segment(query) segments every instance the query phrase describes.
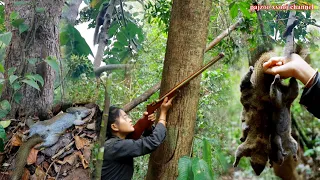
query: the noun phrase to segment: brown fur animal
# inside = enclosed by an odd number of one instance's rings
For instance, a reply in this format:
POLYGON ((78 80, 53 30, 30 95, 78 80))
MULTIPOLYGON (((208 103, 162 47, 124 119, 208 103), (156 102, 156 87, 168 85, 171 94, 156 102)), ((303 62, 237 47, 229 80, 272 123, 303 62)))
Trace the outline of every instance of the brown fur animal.
POLYGON ((245 126, 241 140, 243 143, 238 147, 236 152, 235 157, 234 167, 236 167, 243 156, 247 157, 251 157, 250 162, 253 169, 257 175, 261 174, 265 167, 270 153, 270 148, 269 137, 270 133, 269 128, 269 123, 271 118, 272 112, 272 106, 269 94, 270 90, 270 86, 274 78, 272 75, 264 74, 262 66, 264 62, 268 60, 272 56, 274 56, 272 52, 268 52, 261 55, 259 59, 255 64, 254 69, 250 67, 249 71, 242 80, 240 86, 241 96, 240 100, 243 106, 242 119, 242 123, 245 123, 244 127, 245 126))
POLYGON ((272 118, 270 143, 271 145, 270 159, 271 165, 273 161, 274 162, 280 165, 282 164, 286 155, 288 151, 292 154, 294 159, 296 160, 298 145, 294 138, 291 135, 291 118, 290 109, 291 105, 294 100, 298 95, 299 90, 298 88, 298 84, 295 78, 291 78, 288 86, 281 83, 280 75, 276 75, 270 87, 270 94, 271 102, 273 103, 274 107, 272 118))
POLYGON ((240 100, 243 106, 243 110, 241 115, 242 127, 242 136, 240 139, 242 143, 237 149, 235 156, 234 168, 236 167, 243 156, 247 157, 251 157, 250 162, 253 169, 258 176, 264 169, 269 157, 271 163, 274 162, 281 164, 284 160, 288 151, 296 158, 297 147, 297 143, 291 136, 291 126, 290 107, 293 101, 298 96, 298 86, 295 79, 291 79, 289 86, 286 86, 281 83, 280 77, 267 74, 264 74, 262 64, 271 58, 271 57, 276 56, 275 52, 268 52, 261 55, 255 64, 254 68, 250 67, 249 72, 245 75, 240 84, 241 98, 240 100))

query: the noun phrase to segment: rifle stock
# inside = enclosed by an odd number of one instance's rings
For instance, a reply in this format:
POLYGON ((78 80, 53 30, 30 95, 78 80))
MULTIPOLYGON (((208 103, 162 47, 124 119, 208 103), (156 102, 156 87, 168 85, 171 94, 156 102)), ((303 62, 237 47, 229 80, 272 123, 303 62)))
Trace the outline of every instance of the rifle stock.
MULTIPOLYGON (((215 57, 208 63, 204 66, 188 77, 182 81, 177 85, 160 98, 154 102, 150 104, 147 105, 147 110, 148 114, 151 114, 155 112, 161 105, 166 97, 169 99, 173 98, 181 88, 182 88, 193 79, 196 77, 209 67, 219 60, 224 57, 224 53, 220 53, 219 55, 215 57)), ((133 140, 139 139, 143 132, 147 129, 151 127, 153 123, 152 121, 149 121, 147 117, 142 117, 144 118, 139 119, 137 123, 134 126, 135 131, 131 133, 126 137, 129 139, 135 139, 133 140)))

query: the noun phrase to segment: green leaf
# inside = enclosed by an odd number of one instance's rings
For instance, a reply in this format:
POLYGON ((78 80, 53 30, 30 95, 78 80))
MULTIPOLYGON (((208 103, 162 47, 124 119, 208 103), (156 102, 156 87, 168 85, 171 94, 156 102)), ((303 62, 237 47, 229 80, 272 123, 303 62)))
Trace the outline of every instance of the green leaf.
POLYGON ((18 1, 14 2, 15 7, 16 6, 29 4, 27 3, 29 2, 22 1, 18 1))
POLYGON ((0 151, 3 152, 4 150, 4 142, 6 139, 6 134, 4 129, 0 124, 0 151))
POLYGON ((28 61, 30 64, 35 65, 35 63, 39 60, 36 58, 29 58, 28 61))
POLYGON ((111 25, 111 26, 108 31, 108 34, 111 38, 111 36, 115 35, 115 34, 119 28, 119 26, 120 26, 118 22, 114 21, 111 25))
POLYGON ((3 73, 4 73, 4 68, 2 64, 0 62, 0 72, 3 73))
POLYGON ((194 179, 197 180, 209 180, 214 178, 210 176, 208 164, 202 159, 197 158, 193 158, 192 165, 192 170, 194 175, 194 179))
POLYGON ((14 85, 12 85, 14 90, 16 91, 21 88, 21 86, 19 82, 17 81, 12 84, 14 85))
POLYGON ((119 49, 123 49, 124 47, 124 45, 123 44, 118 42, 114 42, 114 44, 113 44, 115 48, 119 49))
POLYGON ((29 26, 23 23, 19 25, 19 33, 21 34, 29 29, 29 26))
POLYGON ((117 41, 122 44, 127 45, 128 45, 128 41, 124 33, 123 32, 119 32, 117 35, 117 41))
POLYGON ((12 120, 6 120, 4 121, 0 121, 0 126, 2 126, 4 128, 8 127, 10 125, 11 121, 12 120))
POLYGON ((251 16, 250 12, 249 11, 249 7, 250 9, 249 5, 247 8, 246 5, 248 3, 245 2, 243 2, 239 4, 240 11, 242 12, 245 17, 250 18, 251 16))
MULTIPOLYGON (((4 81, 5 83, 5 79, 1 78, 0 79, 0 83, 1 85, 4 81)), ((1 91, 0 90, 0 92, 1 92, 1 91)))
POLYGON ((0 138, 6 140, 6 134, 3 126, 0 125, 0 138))
POLYGON ((41 76, 38 74, 34 74, 33 76, 35 80, 39 82, 41 85, 42 87, 44 85, 44 81, 42 77, 43 76, 41 76))
POLYGON ((134 17, 139 15, 141 13, 137 12, 135 12, 132 14, 134 17))
POLYGON ((85 40, 81 35, 80 33, 73 25, 69 24, 62 28, 60 35, 61 45, 65 45, 72 51, 67 53, 72 53, 76 55, 82 56, 82 55, 86 56, 90 54, 93 56, 94 56, 89 46, 85 40))
POLYGON ((8 69, 8 74, 9 76, 13 74, 16 70, 16 68, 14 67, 12 67, 8 69))
POLYGON ((0 34, 0 41, 6 45, 9 45, 10 42, 12 37, 12 33, 10 32, 5 32, 7 33, 0 34))
POLYGON ((22 97, 23 97, 21 93, 18 92, 14 94, 14 98, 13 96, 15 102, 19 104, 21 101, 22 97))
POLYGON ((306 156, 310 156, 314 154, 315 153, 314 149, 309 149, 305 151, 303 155, 306 156))
POLYGON ((6 117, 9 112, 10 111, 0 109, 0 119, 6 117))
POLYGON ((67 45, 68 41, 69 43, 69 39, 68 34, 70 34, 66 31, 62 32, 60 34, 60 45, 62 46, 67 45))
POLYGON ((33 74, 28 73, 25 75, 25 79, 34 80, 36 79, 34 77, 33 74))
POLYGON ((21 18, 17 19, 16 19, 11 22, 12 25, 17 28, 22 24, 23 24, 25 20, 21 18))
POLYGON ((12 84, 15 80, 19 78, 18 76, 14 75, 10 75, 9 77, 9 81, 11 85, 12 85, 12 84))
POLYGON ((236 3, 235 3, 231 6, 230 10, 230 14, 233 20, 238 14, 238 7, 236 3))
POLYGON ((35 81, 26 79, 22 80, 22 82, 23 82, 38 90, 39 92, 40 90, 40 89, 38 85, 35 81))
POLYGON ((178 164, 178 172, 179 174, 177 180, 193 180, 192 163, 192 162, 191 158, 187 156, 184 156, 180 158, 178 164))
POLYGON ((4 100, 0 102, 1 109, 3 110, 10 111, 11 110, 11 106, 8 100, 4 100))
POLYGON ((19 18, 19 13, 15 11, 13 11, 10 15, 10 21, 12 22, 14 20, 19 18))
POLYGON ((213 177, 213 172, 211 166, 212 168, 212 156, 211 145, 208 140, 204 138, 203 141, 203 159, 205 160, 209 167, 209 172, 211 177, 213 177))
POLYGON ((37 13, 40 13, 45 12, 45 8, 41 7, 42 8, 37 7, 36 10, 37 13))
POLYGON ((48 59, 45 60, 45 62, 47 62, 58 74, 59 70, 59 66, 57 61, 55 61, 57 60, 49 56, 48 59))

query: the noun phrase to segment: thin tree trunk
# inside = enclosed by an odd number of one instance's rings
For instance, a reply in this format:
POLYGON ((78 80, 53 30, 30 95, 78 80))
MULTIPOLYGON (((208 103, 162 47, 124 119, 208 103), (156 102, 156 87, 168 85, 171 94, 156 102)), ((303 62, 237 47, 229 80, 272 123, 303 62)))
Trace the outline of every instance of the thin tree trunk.
MULTIPOLYGON (((13 101, 13 90, 7 81, 6 81, 1 99, 6 99, 11 102, 12 108, 9 116, 13 117, 17 115, 38 115, 41 117, 47 117, 50 111, 53 100, 53 85, 55 78, 55 72, 48 64, 43 61, 48 55, 59 60, 60 56, 59 45, 59 24, 62 8, 64 4, 64 0, 56 0, 54 1, 48 0, 28 1, 30 4, 20 5, 15 5, 13 4, 19 0, 5 0, 6 27, 13 34, 11 42, 6 51, 5 68, 7 70, 12 67, 16 67, 17 68, 14 74, 23 78, 26 73, 32 73, 41 75, 44 80, 44 86, 39 91, 32 87, 23 83, 19 92, 23 96, 19 104, 13 101), (25 19, 24 23, 29 27, 28 31, 21 34, 19 34, 19 30, 11 25, 10 20, 10 14, 14 11, 18 12, 21 18, 25 19), (37 58, 41 60, 34 65, 28 63, 28 58, 37 58), (44 12, 36 12, 35 8, 44 8, 44 12)), ((6 70, 5 78, 8 79, 8 74, 6 70)))
MULTIPOLYGON (((162 95, 183 79, 187 77, 196 69, 200 68, 203 63, 203 57, 206 45, 208 22, 209 24, 209 15, 212 1, 208 0, 201 1, 193 0, 175 0, 173 3, 169 29, 167 46, 162 77, 160 93, 162 95)), ((151 154, 147 176, 147 180, 160 179, 176 179, 178 175, 178 171, 177 167, 179 158, 184 155, 189 155, 191 150, 198 103, 199 98, 200 76, 193 80, 184 88, 180 92, 173 102, 173 107, 169 112, 167 118, 167 135, 165 140, 161 146, 156 151, 151 154)))

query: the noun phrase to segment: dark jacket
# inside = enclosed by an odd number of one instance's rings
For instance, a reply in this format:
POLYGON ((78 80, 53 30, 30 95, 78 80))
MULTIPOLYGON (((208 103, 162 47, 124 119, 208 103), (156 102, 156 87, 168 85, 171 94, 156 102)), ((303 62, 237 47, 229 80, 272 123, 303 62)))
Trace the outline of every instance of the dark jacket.
POLYGON ((320 110, 318 105, 320 104, 320 86, 319 73, 317 72, 316 76, 310 88, 305 88, 303 92, 300 100, 300 104, 304 105, 308 111, 314 115, 315 117, 320 118, 320 110))
POLYGON ((137 140, 127 139, 121 139, 115 136, 107 140, 104 145, 104 157, 102 169, 102 175, 101 180, 131 180, 134 170, 133 158, 135 157, 144 155, 150 153, 156 149, 163 141, 165 137, 166 133, 166 129, 164 125, 160 123, 158 123, 150 136, 144 137, 137 140))

